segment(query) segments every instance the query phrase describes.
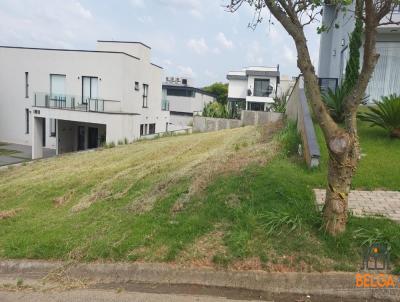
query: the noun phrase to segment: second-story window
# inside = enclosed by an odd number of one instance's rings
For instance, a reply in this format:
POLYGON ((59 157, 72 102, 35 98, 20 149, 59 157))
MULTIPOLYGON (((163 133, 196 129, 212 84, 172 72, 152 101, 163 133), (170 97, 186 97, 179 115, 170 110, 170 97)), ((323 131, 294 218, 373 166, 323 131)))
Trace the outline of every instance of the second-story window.
POLYGON ((269 90, 269 86, 270 80, 268 79, 255 79, 254 82, 254 96, 264 97, 268 97, 270 93, 269 90))
POLYGON ((147 108, 148 106, 148 95, 149 85, 147 84, 143 84, 143 108, 147 108))

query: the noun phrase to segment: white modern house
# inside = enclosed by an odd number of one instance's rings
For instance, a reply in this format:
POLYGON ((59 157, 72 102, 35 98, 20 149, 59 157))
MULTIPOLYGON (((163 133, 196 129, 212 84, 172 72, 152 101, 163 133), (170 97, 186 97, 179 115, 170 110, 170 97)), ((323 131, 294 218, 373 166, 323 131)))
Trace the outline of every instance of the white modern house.
POLYGON ((193 87, 191 79, 176 77, 167 77, 162 87, 163 89, 163 95, 162 108, 165 110, 169 110, 170 114, 170 130, 179 129, 190 125, 193 121, 193 115, 197 114, 201 115, 203 110, 206 105, 216 100, 216 97, 212 94, 205 91, 199 88, 193 87))
MULTIPOLYGON (((322 23, 331 28, 327 31, 322 33, 320 39, 320 45, 318 75, 320 79, 320 85, 324 88, 329 87, 333 89, 344 79, 346 65, 349 55, 349 38, 355 26, 354 6, 354 2, 346 12, 340 9, 335 5, 324 5, 322 23), (335 23, 339 26, 330 26, 335 23)), ((392 25, 379 26, 376 46, 380 57, 368 86, 366 93, 369 97, 369 101, 378 100, 383 96, 395 93, 400 94, 400 25, 392 25)), ((397 7, 393 15, 394 21, 400 22, 400 7, 397 7)))
POLYGON ((140 42, 98 41, 95 50, 75 50, 0 46, 0 141, 28 145, 32 145, 32 158, 42 158, 43 147, 55 149, 57 154, 97 147, 103 143, 116 143, 123 140, 133 141, 143 135, 167 131, 169 120, 169 112, 161 109, 162 89, 162 68, 150 62, 150 47, 140 42))
POLYGON ((241 109, 256 111, 265 111, 274 103, 274 99, 277 95, 280 76, 279 66, 275 67, 248 67, 238 71, 232 71, 227 74, 227 78, 229 82, 228 95, 228 106, 232 112, 236 112, 241 109))

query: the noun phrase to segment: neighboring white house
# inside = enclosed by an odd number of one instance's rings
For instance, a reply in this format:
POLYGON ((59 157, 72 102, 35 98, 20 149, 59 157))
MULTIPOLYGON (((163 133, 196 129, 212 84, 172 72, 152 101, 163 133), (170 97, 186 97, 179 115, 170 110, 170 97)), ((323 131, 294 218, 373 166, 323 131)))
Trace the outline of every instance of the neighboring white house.
POLYGON ((137 139, 142 135, 166 131, 169 121, 169 112, 161 109, 162 89, 162 68, 150 63, 150 47, 139 42, 98 41, 95 51, 0 46, 0 141, 29 145, 32 145, 32 158, 42 158, 42 147, 46 147, 56 149, 57 154, 97 147, 101 144, 126 140, 131 141, 137 139))
POLYGON ((170 130, 177 129, 191 125, 193 121, 193 114, 201 114, 206 105, 216 100, 215 96, 201 89, 193 87, 190 79, 175 77, 166 77, 166 80, 163 84, 163 94, 162 109, 170 111, 170 130))
MULTIPOLYGON (((321 86, 335 88, 344 78, 346 65, 349 55, 349 39, 355 25, 354 8, 354 2, 346 12, 340 9, 335 5, 325 5, 323 9, 323 24, 331 28, 327 31, 322 33, 320 39, 319 65, 318 72, 321 86), (335 24, 339 26, 330 26, 335 24)), ((378 32, 376 48, 380 56, 374 72, 367 89, 366 93, 369 97, 369 101, 378 100, 383 96, 393 93, 400 94, 400 25, 386 25, 378 28, 378 32)), ((400 7, 397 7, 393 15, 395 21, 400 21, 400 7)))
POLYGON ((245 68, 240 71, 232 71, 228 73, 227 78, 229 82, 228 95, 228 106, 233 114, 239 110, 242 109, 258 111, 264 111, 268 109, 274 101, 274 99, 277 95, 280 78, 279 66, 275 67, 249 67, 245 68))

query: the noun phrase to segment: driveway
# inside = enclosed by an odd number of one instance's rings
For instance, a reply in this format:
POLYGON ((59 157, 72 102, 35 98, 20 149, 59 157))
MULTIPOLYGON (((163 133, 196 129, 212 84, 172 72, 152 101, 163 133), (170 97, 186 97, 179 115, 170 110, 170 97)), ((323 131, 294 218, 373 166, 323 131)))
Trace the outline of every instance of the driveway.
MULTIPOLYGON (((32 148, 30 145, 26 145, 7 143, 0 143, 0 166, 10 165, 27 161, 30 161, 32 157, 32 148)), ((44 148, 43 153, 44 157, 50 157, 55 156, 55 150, 51 149, 44 148)))

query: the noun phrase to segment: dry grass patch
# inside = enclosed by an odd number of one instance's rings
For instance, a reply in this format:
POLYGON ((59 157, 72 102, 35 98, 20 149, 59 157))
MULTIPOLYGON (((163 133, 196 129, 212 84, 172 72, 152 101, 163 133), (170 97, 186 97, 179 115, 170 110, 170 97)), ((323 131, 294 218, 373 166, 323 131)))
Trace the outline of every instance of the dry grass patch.
POLYGON ((0 211, 0 220, 11 218, 17 215, 17 213, 21 211, 21 209, 10 209, 12 210, 8 210, 0 211))
POLYGON ((196 267, 212 267, 215 265, 213 260, 215 255, 227 255, 227 250, 224 244, 223 240, 225 232, 224 231, 225 227, 222 225, 217 225, 213 231, 206 234, 200 237, 191 245, 181 252, 176 261, 178 264, 196 267))

